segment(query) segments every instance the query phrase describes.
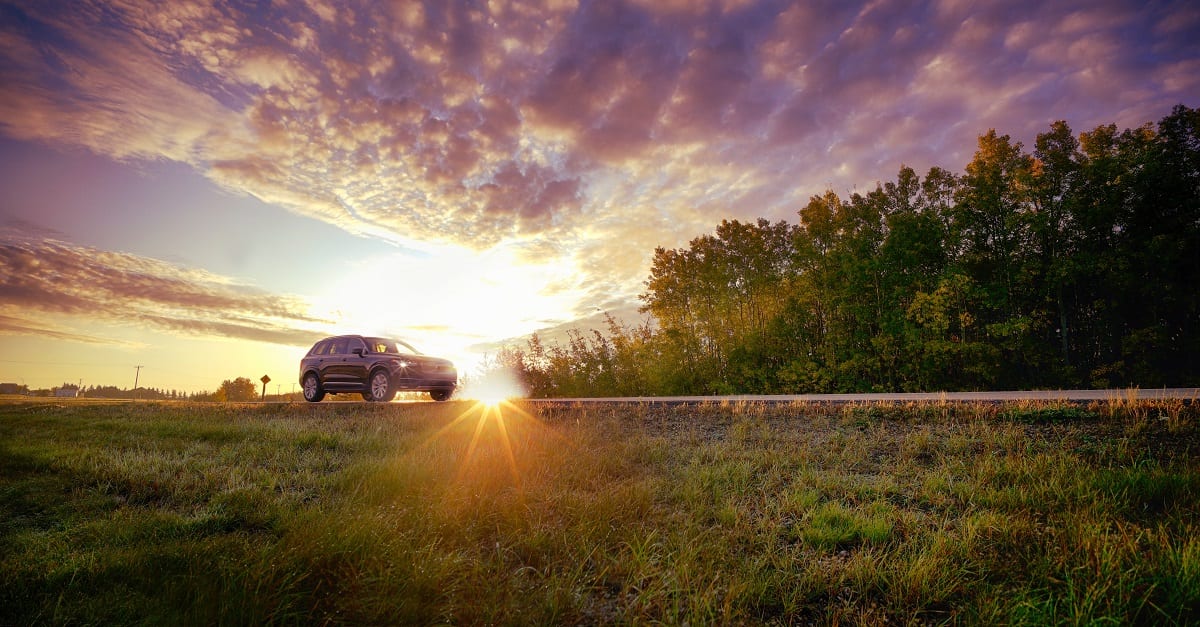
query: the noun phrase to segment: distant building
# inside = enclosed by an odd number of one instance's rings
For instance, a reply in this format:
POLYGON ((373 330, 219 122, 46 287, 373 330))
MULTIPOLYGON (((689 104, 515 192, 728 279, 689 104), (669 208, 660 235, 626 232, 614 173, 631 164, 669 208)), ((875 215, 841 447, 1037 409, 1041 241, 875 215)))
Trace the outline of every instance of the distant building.
POLYGON ((78 397, 80 391, 78 387, 63 387, 55 389, 54 394, 55 397, 70 398, 74 398, 78 397))
POLYGON ((10 395, 21 394, 28 394, 28 390, 26 386, 14 383, 0 383, 0 394, 10 395))

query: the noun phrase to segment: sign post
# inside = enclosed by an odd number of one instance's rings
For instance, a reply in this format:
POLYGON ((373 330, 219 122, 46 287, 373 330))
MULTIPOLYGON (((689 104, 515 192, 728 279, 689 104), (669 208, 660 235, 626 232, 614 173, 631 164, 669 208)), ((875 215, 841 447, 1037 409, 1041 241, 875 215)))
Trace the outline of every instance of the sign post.
POLYGON ((263 385, 262 394, 260 402, 265 402, 265 396, 266 386, 271 380, 269 376, 264 374, 260 379, 263 385))

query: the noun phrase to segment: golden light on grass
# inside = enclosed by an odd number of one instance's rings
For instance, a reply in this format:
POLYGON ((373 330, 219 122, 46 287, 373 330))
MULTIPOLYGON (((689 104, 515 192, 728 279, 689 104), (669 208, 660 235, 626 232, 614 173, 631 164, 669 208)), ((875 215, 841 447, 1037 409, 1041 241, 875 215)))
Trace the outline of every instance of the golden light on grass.
POLYGON ((508 468, 516 487, 520 491, 522 482, 508 426, 511 421, 538 420, 510 401, 524 396, 524 391, 516 379, 507 372, 497 371, 479 380, 470 382, 459 390, 459 397, 472 403, 452 421, 433 435, 431 440, 439 437, 458 426, 475 419, 475 426, 464 457, 459 468, 458 478, 462 479, 473 464, 477 450, 485 436, 489 423, 493 424, 508 468))
POLYGON ((530 415, 506 400, 487 402, 479 400, 457 419, 468 419, 478 413, 477 423, 465 456, 460 467, 459 475, 460 479, 472 464, 476 448, 489 421, 494 421, 510 473, 516 487, 520 491, 522 483, 507 426, 507 421, 519 418, 532 419, 530 415), (505 409, 510 410, 506 418, 505 409))

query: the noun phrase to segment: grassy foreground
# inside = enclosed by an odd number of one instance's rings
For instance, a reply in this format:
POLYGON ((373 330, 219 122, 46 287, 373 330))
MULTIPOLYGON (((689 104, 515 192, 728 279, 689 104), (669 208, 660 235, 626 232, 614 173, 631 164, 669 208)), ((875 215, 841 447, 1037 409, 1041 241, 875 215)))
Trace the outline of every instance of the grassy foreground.
POLYGON ((0 624, 500 623, 505 624, 790 624, 831 623, 1186 624, 1200 614, 1200 407, 1176 402, 1139 403, 1117 400, 1087 407, 1046 404, 1023 405, 582 407, 485 409, 468 403, 276 405, 5 403, 0 411, 0 624))

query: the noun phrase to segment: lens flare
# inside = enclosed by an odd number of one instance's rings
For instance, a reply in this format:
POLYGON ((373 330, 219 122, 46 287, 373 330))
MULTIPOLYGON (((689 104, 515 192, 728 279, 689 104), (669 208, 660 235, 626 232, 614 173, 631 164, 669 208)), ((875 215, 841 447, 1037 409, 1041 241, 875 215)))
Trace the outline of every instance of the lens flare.
POLYGON ((504 371, 494 371, 484 376, 467 382, 460 387, 456 395, 461 400, 470 402, 467 408, 453 420, 430 437, 430 442, 450 433, 460 425, 470 424, 471 419, 475 421, 473 430, 459 470, 459 480, 463 478, 472 466, 481 442, 488 440, 499 445, 514 485, 520 493, 523 483, 514 452, 510 422, 541 421, 510 401, 526 396, 524 390, 515 377, 504 371))

